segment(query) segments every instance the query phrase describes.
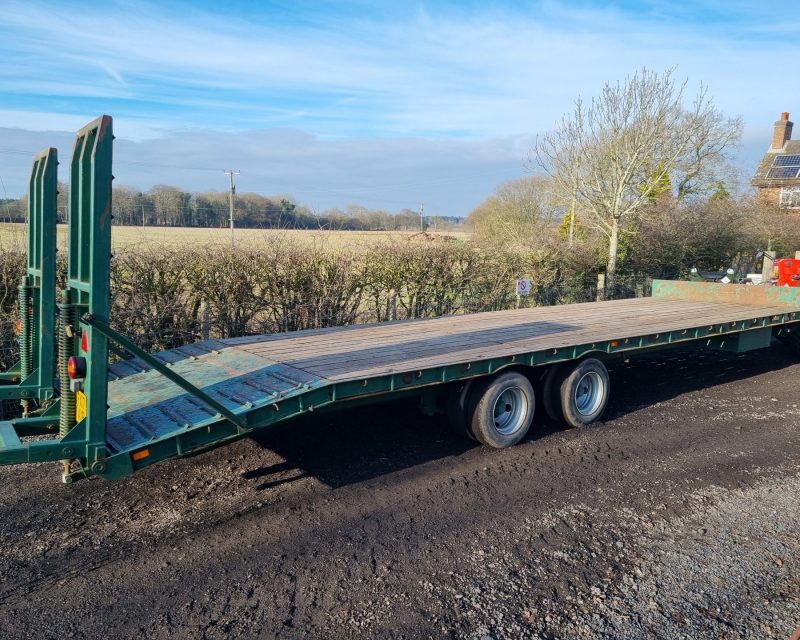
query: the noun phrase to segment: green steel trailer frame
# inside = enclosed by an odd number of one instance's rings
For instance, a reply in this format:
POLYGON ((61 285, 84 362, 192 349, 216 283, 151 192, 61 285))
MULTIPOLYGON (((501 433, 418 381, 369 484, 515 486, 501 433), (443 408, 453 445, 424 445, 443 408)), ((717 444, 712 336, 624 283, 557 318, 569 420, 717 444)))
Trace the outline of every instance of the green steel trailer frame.
POLYGON ((110 326, 109 285, 111 241, 112 118, 104 115, 78 131, 69 170, 67 284, 55 301, 55 149, 37 155, 30 182, 28 266, 20 287, 21 362, 0 377, 0 398, 20 398, 25 412, 20 419, 0 422, 0 465, 61 460, 65 483, 93 476, 118 479, 157 462, 225 443, 306 413, 392 399, 402 394, 420 396, 429 410, 440 408, 457 431, 491 446, 506 447, 520 440, 530 426, 538 397, 551 416, 575 427, 600 417, 611 392, 604 362, 638 352, 689 343, 739 352, 768 347, 774 337, 795 339, 800 319, 800 289, 655 280, 651 298, 577 304, 204 341, 156 354, 147 353, 110 326), (109 364, 110 344, 132 357, 109 364))
POLYGON ((27 414, 31 400, 50 401, 55 395, 54 375, 55 313, 55 297, 56 275, 57 149, 48 148, 35 156, 29 183, 27 214, 28 226, 26 271, 19 285, 20 322, 19 326, 20 360, 6 372, 0 372, 0 400, 20 399, 27 414))

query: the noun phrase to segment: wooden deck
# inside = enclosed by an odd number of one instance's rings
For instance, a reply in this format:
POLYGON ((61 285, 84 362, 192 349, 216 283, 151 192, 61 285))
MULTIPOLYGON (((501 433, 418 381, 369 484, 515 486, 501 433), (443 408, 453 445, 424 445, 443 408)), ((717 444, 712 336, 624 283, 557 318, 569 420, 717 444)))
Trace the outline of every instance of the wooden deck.
MULTIPOLYGON (((753 291, 757 304, 749 300, 703 300, 657 297, 537 308, 343 327, 201 342, 155 354, 175 372, 238 415, 273 408, 272 418, 281 419, 277 410, 293 412, 290 400, 342 383, 357 382, 367 395, 387 386, 369 387, 366 380, 384 380, 390 376, 549 350, 686 331, 688 340, 694 337, 693 329, 708 330, 711 325, 738 332, 744 328, 730 323, 747 321, 746 326, 757 326, 760 318, 770 324, 776 316, 800 311, 800 296, 778 301, 761 297, 789 295, 778 290, 765 293, 753 291)), ((128 450, 221 420, 212 410, 140 360, 118 361, 109 368, 107 442, 113 452, 128 450)), ((685 294, 695 294, 691 286, 685 294)))
POLYGON ((332 382, 372 377, 392 373, 596 342, 626 338, 769 316, 787 312, 786 306, 752 305, 653 298, 633 299, 443 317, 431 319, 345 327, 224 340, 223 344, 276 363, 287 365, 332 382))

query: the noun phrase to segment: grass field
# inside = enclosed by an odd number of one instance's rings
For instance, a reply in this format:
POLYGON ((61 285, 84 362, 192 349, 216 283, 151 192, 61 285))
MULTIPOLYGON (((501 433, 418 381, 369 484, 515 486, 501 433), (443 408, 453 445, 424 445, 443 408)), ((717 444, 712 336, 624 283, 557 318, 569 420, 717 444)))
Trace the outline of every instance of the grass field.
MULTIPOLYGON (((421 237, 418 232, 329 231, 324 230, 237 229, 234 234, 237 244, 252 247, 275 238, 285 238, 289 240, 326 243, 336 246, 371 245, 377 243, 407 240, 416 237, 421 237)), ((112 230, 112 243, 115 248, 146 245, 230 245, 230 230, 226 228, 140 227, 115 226, 112 230)), ((1 223, 0 228, 0 249, 25 248, 26 224, 1 223)), ((427 236, 451 237, 461 239, 468 239, 470 234, 466 232, 437 232, 427 234, 427 236)), ((66 240, 66 225, 58 225, 58 248, 64 248, 66 240)))

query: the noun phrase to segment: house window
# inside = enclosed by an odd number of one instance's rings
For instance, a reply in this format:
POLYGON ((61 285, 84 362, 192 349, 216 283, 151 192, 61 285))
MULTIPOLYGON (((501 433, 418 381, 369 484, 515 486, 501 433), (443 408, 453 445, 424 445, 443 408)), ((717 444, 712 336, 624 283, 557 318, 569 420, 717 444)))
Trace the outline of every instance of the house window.
POLYGON ((780 193, 780 208, 787 208, 796 209, 800 208, 800 187, 782 187, 780 193))

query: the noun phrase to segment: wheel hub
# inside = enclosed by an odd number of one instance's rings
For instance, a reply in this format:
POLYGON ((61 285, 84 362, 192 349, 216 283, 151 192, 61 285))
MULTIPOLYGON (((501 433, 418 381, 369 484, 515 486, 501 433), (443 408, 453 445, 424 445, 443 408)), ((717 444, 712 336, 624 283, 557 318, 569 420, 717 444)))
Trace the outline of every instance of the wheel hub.
POLYGON ((504 435, 510 435, 514 433, 523 426, 528 409, 528 404, 527 399, 523 391, 518 387, 514 386, 506 389, 500 394, 495 402, 493 412, 494 422, 498 432, 504 435))
POLYGON ((604 394, 604 382, 600 374, 594 371, 590 371, 582 376, 575 388, 574 401, 576 410, 582 415, 587 416, 593 414, 600 406, 603 400, 604 394))

